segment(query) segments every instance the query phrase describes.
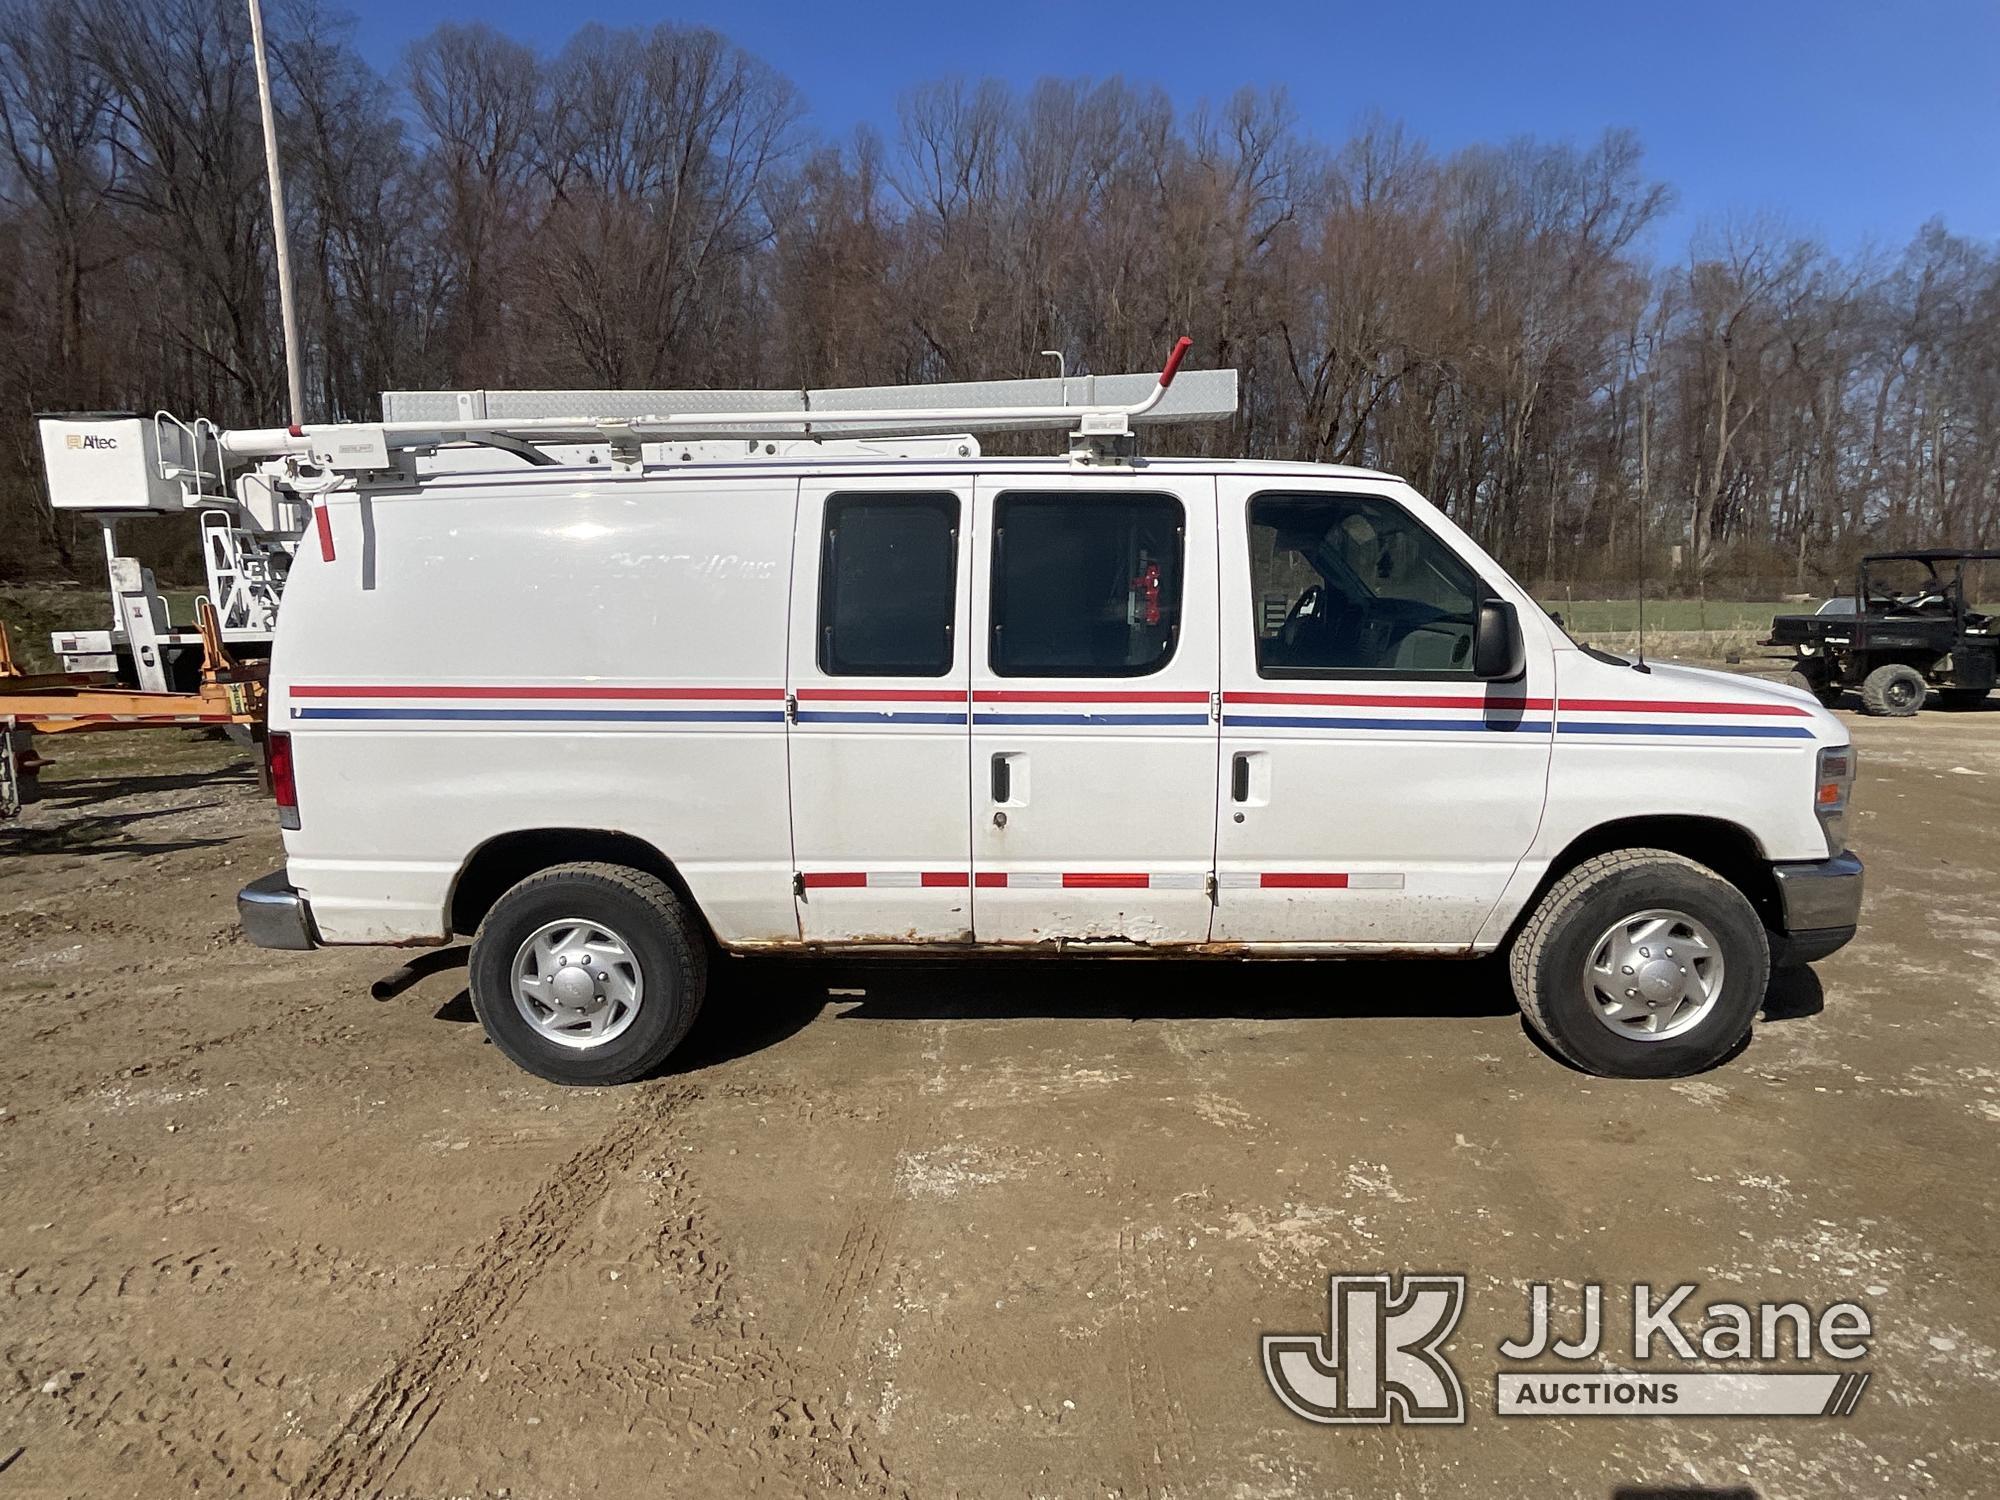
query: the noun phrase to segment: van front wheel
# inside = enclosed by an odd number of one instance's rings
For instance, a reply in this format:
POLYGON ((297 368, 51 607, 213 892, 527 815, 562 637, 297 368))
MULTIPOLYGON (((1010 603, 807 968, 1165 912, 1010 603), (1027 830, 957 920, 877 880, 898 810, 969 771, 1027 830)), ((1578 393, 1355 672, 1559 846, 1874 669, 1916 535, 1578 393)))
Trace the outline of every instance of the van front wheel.
POLYGON ((609 1085, 631 1081, 657 1068, 684 1038, 698 1013, 706 981, 706 951, 673 891, 656 876, 610 863, 572 863, 549 868, 523 880, 504 893, 481 921, 470 948, 469 987, 474 1008, 490 1040, 515 1063, 543 1078, 565 1085, 609 1085))
POLYGON ((1515 939, 1509 960, 1515 993, 1527 1019, 1557 1053, 1593 1073, 1627 1077, 1673 1077, 1702 1071, 1724 1061, 1741 1045, 1765 996, 1770 969, 1769 942, 1757 914, 1740 890, 1706 867, 1668 851, 1632 848, 1588 859, 1556 881, 1515 939))

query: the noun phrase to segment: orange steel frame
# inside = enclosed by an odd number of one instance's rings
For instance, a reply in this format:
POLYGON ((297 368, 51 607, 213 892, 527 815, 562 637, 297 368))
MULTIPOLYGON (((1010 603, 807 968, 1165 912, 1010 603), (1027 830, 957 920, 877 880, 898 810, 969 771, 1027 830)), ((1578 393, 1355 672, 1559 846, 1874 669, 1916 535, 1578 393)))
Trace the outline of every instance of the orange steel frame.
POLYGON ((265 663, 240 664, 223 644, 215 611, 207 599, 199 599, 195 608, 204 650, 200 684, 193 692, 153 692, 129 689, 105 674, 26 674, 14 660, 4 626, 0 624, 0 720, 11 718, 19 728, 42 734, 187 725, 241 724, 261 727, 266 713, 265 663))

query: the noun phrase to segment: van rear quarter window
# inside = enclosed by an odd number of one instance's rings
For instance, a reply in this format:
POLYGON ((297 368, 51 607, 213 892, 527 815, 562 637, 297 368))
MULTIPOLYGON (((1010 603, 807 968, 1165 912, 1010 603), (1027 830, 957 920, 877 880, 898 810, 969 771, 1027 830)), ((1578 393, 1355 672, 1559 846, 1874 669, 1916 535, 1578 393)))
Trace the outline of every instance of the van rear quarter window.
POLYGON ((818 654, 821 671, 831 676, 941 676, 951 670, 959 500, 950 494, 839 495, 827 500, 822 555, 818 654))
POLYGON ((1175 497, 1035 492, 1000 495, 995 508, 990 661, 996 675, 1138 677, 1160 670, 1171 659, 1179 635, 1185 512, 1175 497))

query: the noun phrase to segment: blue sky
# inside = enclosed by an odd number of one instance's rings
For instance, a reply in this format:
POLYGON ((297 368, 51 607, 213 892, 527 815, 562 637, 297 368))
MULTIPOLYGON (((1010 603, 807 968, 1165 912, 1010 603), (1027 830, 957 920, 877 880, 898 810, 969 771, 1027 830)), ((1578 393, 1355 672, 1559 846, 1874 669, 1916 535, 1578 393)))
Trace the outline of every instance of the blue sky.
POLYGON ((803 91, 816 127, 838 138, 862 121, 892 131, 896 95, 911 84, 952 74, 1027 83, 1040 76, 1123 76, 1163 86, 1180 103, 1227 95, 1242 84, 1287 86, 1303 126, 1336 141, 1370 109, 1397 117, 1438 150, 1521 135, 1588 142, 1609 124, 1635 128, 1647 147, 1649 168, 1679 190, 1679 205, 1656 237, 1656 251, 1677 256, 1702 224, 1763 213, 1846 254, 1869 244, 1896 248, 1934 214, 1960 234, 2000 239, 2000 0, 1819 0, 1684 0, 1677 4, 1529 0, 1524 4, 1352 4, 1352 0, 1079 4, 828 3, 824 0, 679 0, 669 8, 626 0, 584 0, 574 8, 524 0, 485 0, 478 8, 435 0, 347 0, 358 20, 357 44, 379 68, 394 68, 407 41, 443 21, 476 18, 551 52, 584 17, 624 26, 669 19, 712 26, 774 65, 803 91))

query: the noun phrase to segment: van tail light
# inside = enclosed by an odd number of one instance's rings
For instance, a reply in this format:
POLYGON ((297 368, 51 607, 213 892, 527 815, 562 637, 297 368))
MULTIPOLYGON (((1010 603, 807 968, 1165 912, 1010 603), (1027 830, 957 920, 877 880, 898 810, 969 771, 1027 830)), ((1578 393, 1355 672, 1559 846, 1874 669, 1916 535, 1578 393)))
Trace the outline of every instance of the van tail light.
POLYGON ((289 830, 301 828, 297 797, 291 735, 285 732, 270 732, 266 741, 266 753, 270 782, 279 812, 280 827, 289 830))

